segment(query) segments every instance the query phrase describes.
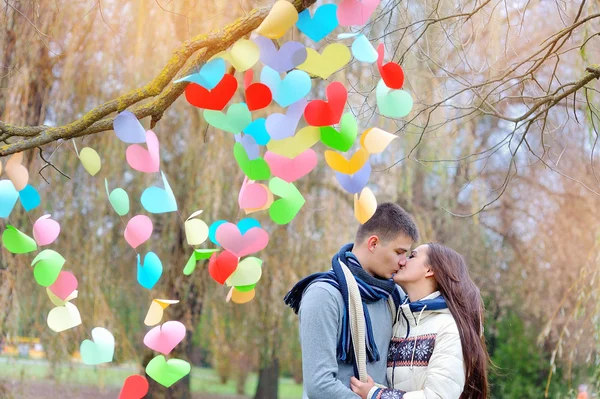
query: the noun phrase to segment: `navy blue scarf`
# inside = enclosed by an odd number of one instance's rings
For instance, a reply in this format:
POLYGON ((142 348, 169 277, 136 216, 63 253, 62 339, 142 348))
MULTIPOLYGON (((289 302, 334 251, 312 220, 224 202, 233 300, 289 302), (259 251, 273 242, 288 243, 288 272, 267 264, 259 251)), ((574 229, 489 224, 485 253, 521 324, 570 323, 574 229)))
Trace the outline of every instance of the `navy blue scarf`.
POLYGON ((386 300, 391 295, 397 308, 400 304, 400 294, 392 280, 384 280, 373 277, 364 270, 356 257, 351 251, 353 247, 352 243, 344 246, 332 257, 332 269, 327 272, 316 273, 306 277, 297 283, 287 294, 284 299, 285 303, 298 313, 303 293, 308 286, 314 282, 319 281, 329 283, 341 292, 345 306, 345 311, 343 315, 342 330, 337 349, 337 356, 339 360, 348 363, 354 363, 354 358, 349 321, 349 299, 348 288, 344 274, 339 261, 346 265, 355 277, 360 293, 363 304, 366 330, 366 346, 368 362, 379 361, 380 355, 374 340, 371 322, 366 304, 376 302, 380 300, 386 300))

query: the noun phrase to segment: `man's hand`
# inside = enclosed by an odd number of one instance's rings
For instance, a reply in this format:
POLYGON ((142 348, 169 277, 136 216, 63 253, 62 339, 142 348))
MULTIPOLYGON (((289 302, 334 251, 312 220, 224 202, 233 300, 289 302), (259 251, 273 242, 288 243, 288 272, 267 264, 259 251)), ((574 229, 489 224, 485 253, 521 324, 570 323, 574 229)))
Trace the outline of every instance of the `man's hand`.
POLYGON ((352 391, 357 394, 363 399, 367 399, 368 394, 372 387, 375 385, 373 379, 369 376, 367 376, 367 381, 365 384, 356 378, 352 376, 350 382, 352 391))

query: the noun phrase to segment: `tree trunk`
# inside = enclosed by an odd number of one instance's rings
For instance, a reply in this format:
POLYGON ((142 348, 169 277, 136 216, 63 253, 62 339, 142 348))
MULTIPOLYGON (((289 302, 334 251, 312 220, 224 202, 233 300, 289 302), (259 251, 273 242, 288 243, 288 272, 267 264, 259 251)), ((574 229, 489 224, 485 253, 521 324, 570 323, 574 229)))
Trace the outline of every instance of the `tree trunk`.
POLYGON ((254 399, 278 399, 279 366, 279 359, 275 356, 268 365, 261 366, 259 373, 259 379, 257 388, 254 399))

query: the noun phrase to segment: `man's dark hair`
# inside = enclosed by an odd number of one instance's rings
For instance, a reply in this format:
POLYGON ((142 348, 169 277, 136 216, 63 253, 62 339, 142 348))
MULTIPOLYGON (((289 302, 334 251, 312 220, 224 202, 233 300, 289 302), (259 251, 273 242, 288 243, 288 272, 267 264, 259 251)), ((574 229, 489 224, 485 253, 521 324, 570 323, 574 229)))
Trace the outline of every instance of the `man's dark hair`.
POLYGON ((373 216, 365 223, 359 227, 355 239, 356 244, 362 243, 367 238, 372 235, 377 235, 379 239, 385 242, 389 242, 402 234, 410 238, 414 241, 418 241, 418 230, 410 215, 401 207, 392 203, 381 203, 377 208, 373 216))

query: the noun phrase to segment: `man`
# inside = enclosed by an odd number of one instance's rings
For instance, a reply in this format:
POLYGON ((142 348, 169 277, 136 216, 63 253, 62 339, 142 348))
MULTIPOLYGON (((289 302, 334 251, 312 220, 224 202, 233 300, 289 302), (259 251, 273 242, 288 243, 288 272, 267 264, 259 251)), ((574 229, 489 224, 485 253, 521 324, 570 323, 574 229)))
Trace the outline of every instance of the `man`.
POLYGON ((359 294, 364 314, 353 316, 364 319, 366 348, 367 373, 379 384, 386 385, 387 352, 392 333, 393 315, 388 301, 391 296, 397 308, 400 302, 400 293, 391 279, 401 265, 405 265, 407 256, 414 241, 418 240, 418 230, 408 213, 396 204, 385 203, 378 206, 374 216, 358 228, 354 244, 347 244, 332 258, 332 270, 324 273, 316 273, 301 280, 285 297, 285 302, 299 314, 304 383, 303 398, 312 399, 330 399, 359 398, 350 390, 350 378, 359 374, 353 346, 350 322, 356 309, 354 298, 359 294), (359 288, 350 280, 353 276, 359 288))

